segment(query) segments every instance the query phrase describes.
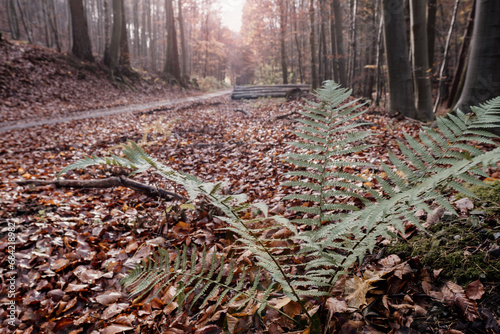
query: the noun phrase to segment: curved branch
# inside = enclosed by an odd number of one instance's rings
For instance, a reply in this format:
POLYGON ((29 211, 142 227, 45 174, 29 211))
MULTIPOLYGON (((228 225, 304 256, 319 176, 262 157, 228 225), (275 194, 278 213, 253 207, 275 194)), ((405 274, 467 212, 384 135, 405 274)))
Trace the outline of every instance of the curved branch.
POLYGON ((71 188, 110 188, 122 186, 135 190, 153 198, 162 198, 170 201, 173 200, 180 200, 184 199, 182 196, 156 187, 141 183, 122 176, 116 176, 107 178, 91 180, 24 180, 15 182, 19 185, 33 185, 37 186, 44 185, 55 185, 56 187, 71 188))

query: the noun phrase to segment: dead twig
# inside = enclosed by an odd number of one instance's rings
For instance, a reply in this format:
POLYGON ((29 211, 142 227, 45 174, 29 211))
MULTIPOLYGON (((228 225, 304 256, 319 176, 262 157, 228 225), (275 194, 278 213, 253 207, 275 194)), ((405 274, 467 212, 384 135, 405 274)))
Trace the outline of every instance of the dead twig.
POLYGON ((24 180, 15 182, 19 185, 32 185, 36 186, 47 185, 53 185, 57 187, 68 188, 112 188, 122 186, 142 193, 153 198, 161 198, 169 201, 176 200, 181 200, 185 198, 177 194, 132 180, 124 176, 114 176, 114 177, 92 180, 24 180))

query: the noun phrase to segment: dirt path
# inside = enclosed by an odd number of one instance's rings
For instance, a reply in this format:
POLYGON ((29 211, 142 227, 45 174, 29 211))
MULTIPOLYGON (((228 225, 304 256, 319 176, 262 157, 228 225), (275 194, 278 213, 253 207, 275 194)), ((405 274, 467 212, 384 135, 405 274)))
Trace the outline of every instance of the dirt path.
POLYGON ((170 107, 180 103, 193 102, 200 102, 211 98, 218 97, 230 94, 232 90, 225 90, 218 92, 170 100, 165 100, 142 104, 134 104, 109 108, 89 110, 58 118, 32 120, 28 119, 15 122, 10 122, 0 123, 0 133, 4 133, 16 129, 23 129, 41 125, 54 124, 76 120, 92 118, 113 115, 121 113, 130 113, 144 111, 154 109, 160 107, 170 107))

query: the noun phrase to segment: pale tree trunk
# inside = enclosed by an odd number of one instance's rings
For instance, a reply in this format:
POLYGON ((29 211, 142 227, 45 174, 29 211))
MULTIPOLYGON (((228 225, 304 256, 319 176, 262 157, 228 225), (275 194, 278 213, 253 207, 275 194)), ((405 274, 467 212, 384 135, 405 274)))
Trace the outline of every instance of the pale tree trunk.
POLYGON ((331 52, 332 58, 331 63, 333 79, 335 82, 339 82, 338 60, 337 47, 336 43, 335 22, 333 12, 333 8, 331 5, 330 12, 330 30, 331 48, 331 52))
POLYGON ((339 0, 332 0, 331 5, 334 13, 336 41, 336 47, 338 63, 339 83, 344 86, 347 84, 346 79, 346 61, 344 51, 343 40, 342 17, 342 11, 339 0))
POLYGON ((93 62, 94 60, 91 49, 91 44, 89 36, 86 16, 83 4, 83 0, 69 0, 70 9, 71 13, 71 27, 73 39, 72 53, 77 57, 83 59, 93 62))
POLYGON ((295 3, 293 3, 292 6, 294 21, 293 19, 294 25, 294 38, 297 50, 298 60, 298 65, 300 80, 301 83, 304 83, 304 79, 302 61, 302 49, 300 45, 298 30, 298 24, 297 22, 298 20, 296 12, 295 3))
POLYGON ((285 44, 286 36, 286 27, 287 23, 286 18, 286 0, 279 0, 279 8, 280 12, 279 16, 280 20, 280 33, 281 55, 281 60, 282 74, 283 84, 288 84, 288 72, 286 58, 286 42, 285 44))
POLYGON ((27 9, 25 14, 25 12, 19 1, 20 0, 17 0, 17 6, 18 6, 22 22, 25 29, 26 34, 28 39, 28 41, 31 45, 33 42, 32 34, 33 36, 33 34, 30 23, 31 23, 28 17, 27 11, 27 9))
POLYGON ((426 13, 427 7, 426 0, 410 0, 411 39, 415 89, 416 97, 416 106, 418 113, 418 119, 427 121, 435 119, 432 110, 432 96, 428 55, 427 27, 426 22, 426 13))
POLYGON ((140 48, 141 50, 140 44, 140 40, 139 33, 140 29, 139 24, 139 5, 138 1, 134 1, 133 4, 133 10, 134 30, 134 42, 133 47, 135 59, 140 59, 140 48))
POLYGON ((384 31, 386 56, 388 71, 389 90, 390 94, 389 111, 389 116, 404 116, 416 119, 417 113, 414 102, 414 98, 412 86, 412 77, 410 65, 408 57, 408 47, 407 43, 405 22, 403 0, 383 0, 384 31))
POLYGON ((11 34, 11 38, 14 40, 18 40, 20 37, 20 31, 16 9, 16 4, 15 6, 14 0, 7 0, 7 11, 9 26, 11 34))
POLYGON ((51 29, 54 35, 54 39, 56 44, 56 48, 58 52, 61 52, 61 48, 58 29, 57 21, 57 17, 55 9, 54 0, 48 0, 49 4, 48 9, 47 7, 48 17, 51 29))
MULTIPOLYGON (((469 111, 471 106, 475 106, 495 97, 500 96, 500 48, 498 47, 500 44, 500 1, 496 0, 477 0, 476 5, 476 12, 471 44, 471 53, 469 59, 464 86, 460 98, 455 107, 460 109, 465 112, 469 111)), ((500 130, 500 126, 495 130, 500 130)))
POLYGON ((179 59, 177 42, 173 9, 172 0, 165 0, 166 17, 167 33, 167 42, 166 59, 164 69, 164 73, 168 79, 174 78, 179 84, 183 84, 180 72, 179 59))
POLYGON ((181 45, 182 62, 182 66, 181 70, 183 80, 188 81, 189 81, 189 75, 187 69, 188 56, 187 55, 186 40, 185 35, 184 22, 182 5, 182 1, 178 0, 178 17, 180 33, 181 45))
POLYGON ((316 63, 316 58, 315 35, 315 28, 314 30, 315 17, 314 0, 310 0, 309 16, 310 22, 310 37, 311 59, 311 68, 312 88, 314 89, 318 88, 318 81, 316 63))
POLYGON ((455 0, 455 3, 453 11, 452 17, 444 50, 443 60, 441 66, 439 74, 439 80, 438 95, 435 102, 434 107, 434 113, 436 113, 438 108, 441 101, 441 98, 444 92, 445 86, 445 71, 447 71, 447 67, 449 48, 451 40, 452 34, 455 24, 457 15, 458 7, 460 0, 455 0))

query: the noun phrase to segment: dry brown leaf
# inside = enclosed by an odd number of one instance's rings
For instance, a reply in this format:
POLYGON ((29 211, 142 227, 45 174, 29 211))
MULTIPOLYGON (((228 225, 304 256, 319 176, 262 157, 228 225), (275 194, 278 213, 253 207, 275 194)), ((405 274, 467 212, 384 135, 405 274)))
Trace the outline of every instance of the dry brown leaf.
POLYGON ((121 296, 122 298, 122 294, 118 292, 107 292, 105 293, 100 295, 95 298, 98 303, 103 305, 107 306, 111 304, 116 302, 121 296))
POLYGON ((466 293, 467 297, 473 300, 477 300, 481 299, 481 298, 485 292, 483 285, 479 280, 470 283, 466 288, 466 293))
POLYGON ((109 306, 104 310, 102 314, 102 318, 106 320, 111 318, 120 313, 124 310, 128 308, 129 304, 125 303, 116 303, 109 306))
POLYGON ((445 285, 442 287, 441 291, 443 294, 444 299, 449 305, 453 305, 457 306, 465 320, 470 321, 476 321, 479 317, 477 306, 477 303, 473 300, 469 299, 466 295, 462 287, 451 281, 447 281, 445 285))
POLYGON ((113 334, 120 333, 134 329, 134 327, 126 326, 118 324, 110 324, 112 325, 108 326, 101 330, 100 331, 101 334, 113 334))
POLYGON ((444 214, 445 210, 443 207, 440 206, 435 209, 434 209, 432 213, 428 215, 426 221, 423 225, 424 228, 428 228, 430 226, 435 224, 439 222, 441 218, 444 214))

